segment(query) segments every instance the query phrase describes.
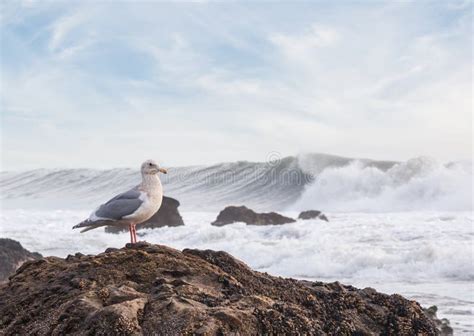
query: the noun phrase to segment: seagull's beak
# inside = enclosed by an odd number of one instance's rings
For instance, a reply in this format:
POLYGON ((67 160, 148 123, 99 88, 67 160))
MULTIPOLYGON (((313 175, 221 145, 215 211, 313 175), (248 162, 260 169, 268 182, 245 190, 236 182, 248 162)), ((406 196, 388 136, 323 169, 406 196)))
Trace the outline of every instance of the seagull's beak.
POLYGON ((167 170, 163 168, 159 168, 158 171, 164 174, 167 174, 167 170))

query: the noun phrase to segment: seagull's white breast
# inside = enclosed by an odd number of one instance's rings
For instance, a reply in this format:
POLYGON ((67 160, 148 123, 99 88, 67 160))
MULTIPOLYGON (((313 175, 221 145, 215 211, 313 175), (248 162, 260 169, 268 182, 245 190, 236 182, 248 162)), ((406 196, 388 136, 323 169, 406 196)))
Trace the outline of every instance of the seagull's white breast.
POLYGON ((137 210, 133 213, 127 216, 123 217, 123 219, 127 219, 135 224, 139 224, 146 221, 157 212, 160 207, 163 200, 163 193, 153 193, 142 191, 139 198, 143 202, 137 210))

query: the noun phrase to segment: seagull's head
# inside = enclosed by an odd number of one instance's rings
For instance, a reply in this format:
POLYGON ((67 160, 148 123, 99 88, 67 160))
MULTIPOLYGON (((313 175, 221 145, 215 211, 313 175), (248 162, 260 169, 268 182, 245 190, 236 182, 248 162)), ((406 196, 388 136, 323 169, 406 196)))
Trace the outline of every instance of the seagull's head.
POLYGON ((151 160, 147 160, 142 164, 141 169, 142 174, 151 175, 157 174, 161 172, 162 173, 167 174, 167 170, 163 168, 159 167, 159 166, 155 161, 151 160))

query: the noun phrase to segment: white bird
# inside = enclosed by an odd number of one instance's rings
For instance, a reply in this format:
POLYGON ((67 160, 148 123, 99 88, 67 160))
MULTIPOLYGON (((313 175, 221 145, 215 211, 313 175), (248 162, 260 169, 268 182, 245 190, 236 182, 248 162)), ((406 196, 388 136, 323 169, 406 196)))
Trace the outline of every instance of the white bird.
POLYGON ((100 206, 89 216, 89 218, 74 226, 73 229, 78 228, 85 228, 80 232, 85 232, 103 226, 121 226, 128 225, 132 244, 137 242, 136 233, 136 225, 145 222, 156 213, 162 204, 163 192, 162 185, 158 175, 159 172, 166 174, 167 170, 159 167, 157 163, 152 160, 147 160, 141 166, 142 182, 137 186, 127 191, 116 196, 100 206))

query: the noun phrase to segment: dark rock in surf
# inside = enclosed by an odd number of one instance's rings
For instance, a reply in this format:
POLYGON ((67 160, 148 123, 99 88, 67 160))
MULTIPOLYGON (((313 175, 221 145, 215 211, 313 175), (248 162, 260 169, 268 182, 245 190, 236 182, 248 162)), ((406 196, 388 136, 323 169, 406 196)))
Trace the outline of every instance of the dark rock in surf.
POLYGON ((437 316, 437 310, 438 310, 437 306, 431 306, 431 307, 423 309, 426 314, 434 321, 436 327, 439 333, 439 336, 452 336, 454 331, 450 324, 449 320, 445 318, 441 319, 440 320, 437 316))
MULTIPOLYGON (((184 224, 183 220, 178 210, 178 208, 180 205, 179 201, 173 198, 164 196, 161 207, 150 219, 145 222, 141 224, 137 225, 137 231, 141 229, 150 228, 158 228, 166 226, 173 227, 185 225, 184 224)), ((128 227, 113 226, 109 226, 105 228, 105 232, 112 233, 118 233, 128 231, 128 227)))
POLYGON ((313 219, 320 219, 329 222, 328 218, 320 211, 316 210, 307 210, 309 211, 304 211, 299 214, 298 219, 306 220, 313 219))
POLYGON ((0 282, 7 280, 9 276, 15 272, 24 262, 31 260, 40 259, 42 258, 41 254, 37 253, 33 253, 23 248, 20 243, 14 240, 6 238, 0 238, 0 282))
POLYGON ((250 209, 244 206, 228 206, 218 214, 217 218, 214 222, 210 223, 215 226, 222 226, 238 222, 243 222, 249 225, 279 225, 296 222, 293 218, 286 217, 274 212, 266 213, 257 213, 250 209))
POLYGON ((417 302, 408 300, 399 295, 386 295, 371 289, 359 289, 341 284, 303 281, 278 277, 254 271, 227 253, 208 250, 177 250, 164 246, 140 243, 94 256, 76 256, 66 259, 51 257, 23 264, 7 283, 0 285, 0 335, 259 335, 437 335, 436 327, 417 302))

